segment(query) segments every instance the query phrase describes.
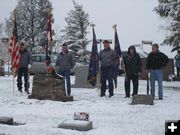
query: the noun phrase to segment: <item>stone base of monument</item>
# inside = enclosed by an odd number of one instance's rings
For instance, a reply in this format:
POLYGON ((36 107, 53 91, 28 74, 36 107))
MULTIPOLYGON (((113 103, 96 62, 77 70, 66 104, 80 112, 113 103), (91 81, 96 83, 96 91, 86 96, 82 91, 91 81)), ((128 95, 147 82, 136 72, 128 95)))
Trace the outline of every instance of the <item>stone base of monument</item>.
POLYGON ((14 123, 13 118, 9 117, 0 117, 0 124, 2 124, 13 125, 14 123))
POLYGON ((68 129, 76 130, 81 131, 87 131, 92 129, 93 127, 93 122, 91 121, 86 121, 72 120, 67 120, 65 121, 59 125, 59 128, 68 129))
POLYGON ((62 101, 64 102, 69 101, 73 101, 73 97, 71 96, 66 96, 65 87, 65 81, 61 77, 55 76, 57 77, 52 77, 52 74, 46 74, 40 73, 42 74, 36 74, 33 79, 33 83, 32 92, 30 96, 27 98, 33 98, 41 100, 49 100, 62 101))
POLYGON ((180 81, 180 77, 175 77, 174 76, 173 81, 180 81))
POLYGON ((139 104, 150 105, 154 105, 154 101, 152 96, 150 95, 134 95, 132 99, 132 103, 130 104, 135 105, 139 104))

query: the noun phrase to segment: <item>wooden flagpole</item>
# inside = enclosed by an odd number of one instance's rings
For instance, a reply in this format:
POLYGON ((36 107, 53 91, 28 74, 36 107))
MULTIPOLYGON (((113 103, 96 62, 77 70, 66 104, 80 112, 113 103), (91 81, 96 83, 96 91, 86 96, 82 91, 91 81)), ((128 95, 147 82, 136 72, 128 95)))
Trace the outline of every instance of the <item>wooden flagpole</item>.
MULTIPOLYGON (((116 24, 113 25, 113 29, 114 29, 114 51, 116 46, 115 35, 117 30, 116 27, 118 26, 116 24)), ((116 76, 114 75, 113 82, 114 82, 113 84, 115 89, 117 86, 116 86, 117 84, 115 84, 115 78, 116 76)), ((118 79, 116 78, 116 79, 118 79)), ((116 83, 118 83, 116 82, 116 83)), ((117 74, 117 73, 116 73, 117 74)), ((117 80, 116 80, 117 81, 117 80)))

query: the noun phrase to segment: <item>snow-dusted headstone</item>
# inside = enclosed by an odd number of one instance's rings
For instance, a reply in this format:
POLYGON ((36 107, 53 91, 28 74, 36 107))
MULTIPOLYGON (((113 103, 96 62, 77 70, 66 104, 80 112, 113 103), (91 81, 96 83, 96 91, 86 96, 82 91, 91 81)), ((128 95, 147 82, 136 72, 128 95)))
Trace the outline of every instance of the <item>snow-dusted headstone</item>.
POLYGON ((88 75, 88 71, 89 67, 87 66, 79 66, 74 69, 75 73, 75 85, 72 85, 72 87, 77 88, 95 88, 93 86, 88 83, 87 79, 88 75))
POLYGON ((0 124, 2 124, 13 125, 14 121, 13 123, 13 118, 9 117, 0 117, 0 124))
POLYGON ((150 105, 154 105, 153 98, 151 95, 134 95, 132 99, 132 103, 130 104, 134 105, 139 104, 150 105))
POLYGON ((32 92, 29 98, 34 98, 42 100, 47 100, 45 99, 60 101, 73 101, 73 97, 71 96, 66 96, 65 87, 65 83, 64 79, 61 78, 57 76, 56 77, 52 77, 52 74, 42 74, 38 73, 40 74, 36 74, 33 79, 33 83, 32 92))
POLYGON ((93 124, 92 121, 87 121, 73 120, 67 120, 63 122, 59 125, 59 128, 69 129, 81 131, 87 131, 92 129, 93 128, 93 124))

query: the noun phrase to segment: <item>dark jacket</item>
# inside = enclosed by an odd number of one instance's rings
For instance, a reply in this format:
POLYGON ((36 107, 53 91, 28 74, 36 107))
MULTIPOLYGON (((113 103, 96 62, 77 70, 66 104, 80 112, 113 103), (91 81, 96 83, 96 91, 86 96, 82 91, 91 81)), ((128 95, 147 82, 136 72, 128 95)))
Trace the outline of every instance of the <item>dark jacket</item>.
POLYGON ((22 68, 28 68, 28 66, 31 62, 31 56, 28 50, 26 49, 22 50, 24 51, 20 51, 20 58, 19 67, 22 68))
POLYGON ((99 55, 99 59, 101 62, 101 66, 104 67, 114 66, 115 62, 115 55, 114 51, 110 48, 106 49, 105 49, 101 51, 100 51, 99 55))
POLYGON ((146 65, 147 70, 148 69, 160 69, 165 66, 166 66, 166 65, 169 61, 168 57, 163 53, 159 51, 156 52, 158 53, 154 53, 152 52, 148 55, 146 65))
POLYGON ((128 53, 123 56, 123 59, 126 72, 127 75, 138 75, 138 73, 142 72, 142 68, 141 70, 142 64, 141 59, 139 55, 139 54, 136 53, 136 49, 135 52, 134 56, 131 56, 129 52, 129 51, 128 49, 128 53))
POLYGON ((180 68, 180 55, 176 55, 174 59, 175 59, 175 66, 179 68, 180 68))
POLYGON ((61 52, 58 56, 56 62, 56 66, 59 66, 60 68, 60 70, 68 70, 72 69, 75 65, 75 62, 74 57, 72 53, 68 51, 69 52, 65 53, 61 52))

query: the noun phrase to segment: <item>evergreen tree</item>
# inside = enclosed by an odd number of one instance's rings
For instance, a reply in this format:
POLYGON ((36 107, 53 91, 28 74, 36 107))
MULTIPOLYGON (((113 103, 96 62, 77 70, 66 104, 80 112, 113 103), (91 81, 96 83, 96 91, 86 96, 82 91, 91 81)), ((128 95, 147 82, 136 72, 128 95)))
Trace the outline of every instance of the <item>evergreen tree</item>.
POLYGON ((84 11, 83 6, 79 4, 74 1, 73 0, 74 7, 75 8, 68 13, 68 17, 65 18, 67 25, 63 31, 64 33, 63 37, 62 37, 64 41, 68 44, 69 49, 72 51, 79 62, 82 63, 86 64, 88 61, 88 57, 90 56, 87 56, 86 46, 87 46, 89 42, 87 38, 87 33, 88 33, 87 29, 90 24, 89 19, 89 15, 84 11))
POLYGON ((0 23, 0 38, 2 36, 3 30, 3 23, 0 23))
POLYGON ((169 29, 171 33, 164 41, 164 44, 173 45, 171 46, 176 46, 180 45, 180 0, 159 0, 159 4, 158 7, 155 8, 155 10, 161 17, 166 18, 170 20, 170 24, 169 29))
MULTIPOLYGON (((45 44, 45 40, 46 40, 48 16, 49 11, 52 11, 52 3, 47 0, 20 0, 17 5, 15 9, 17 25, 18 39, 18 40, 22 40, 25 41, 31 50, 36 50, 32 48, 39 48, 39 46, 44 46, 45 44)), ((8 19, 6 19, 7 31, 8 35, 10 36, 12 35, 13 23, 13 11, 12 14, 10 18, 8 19)))

